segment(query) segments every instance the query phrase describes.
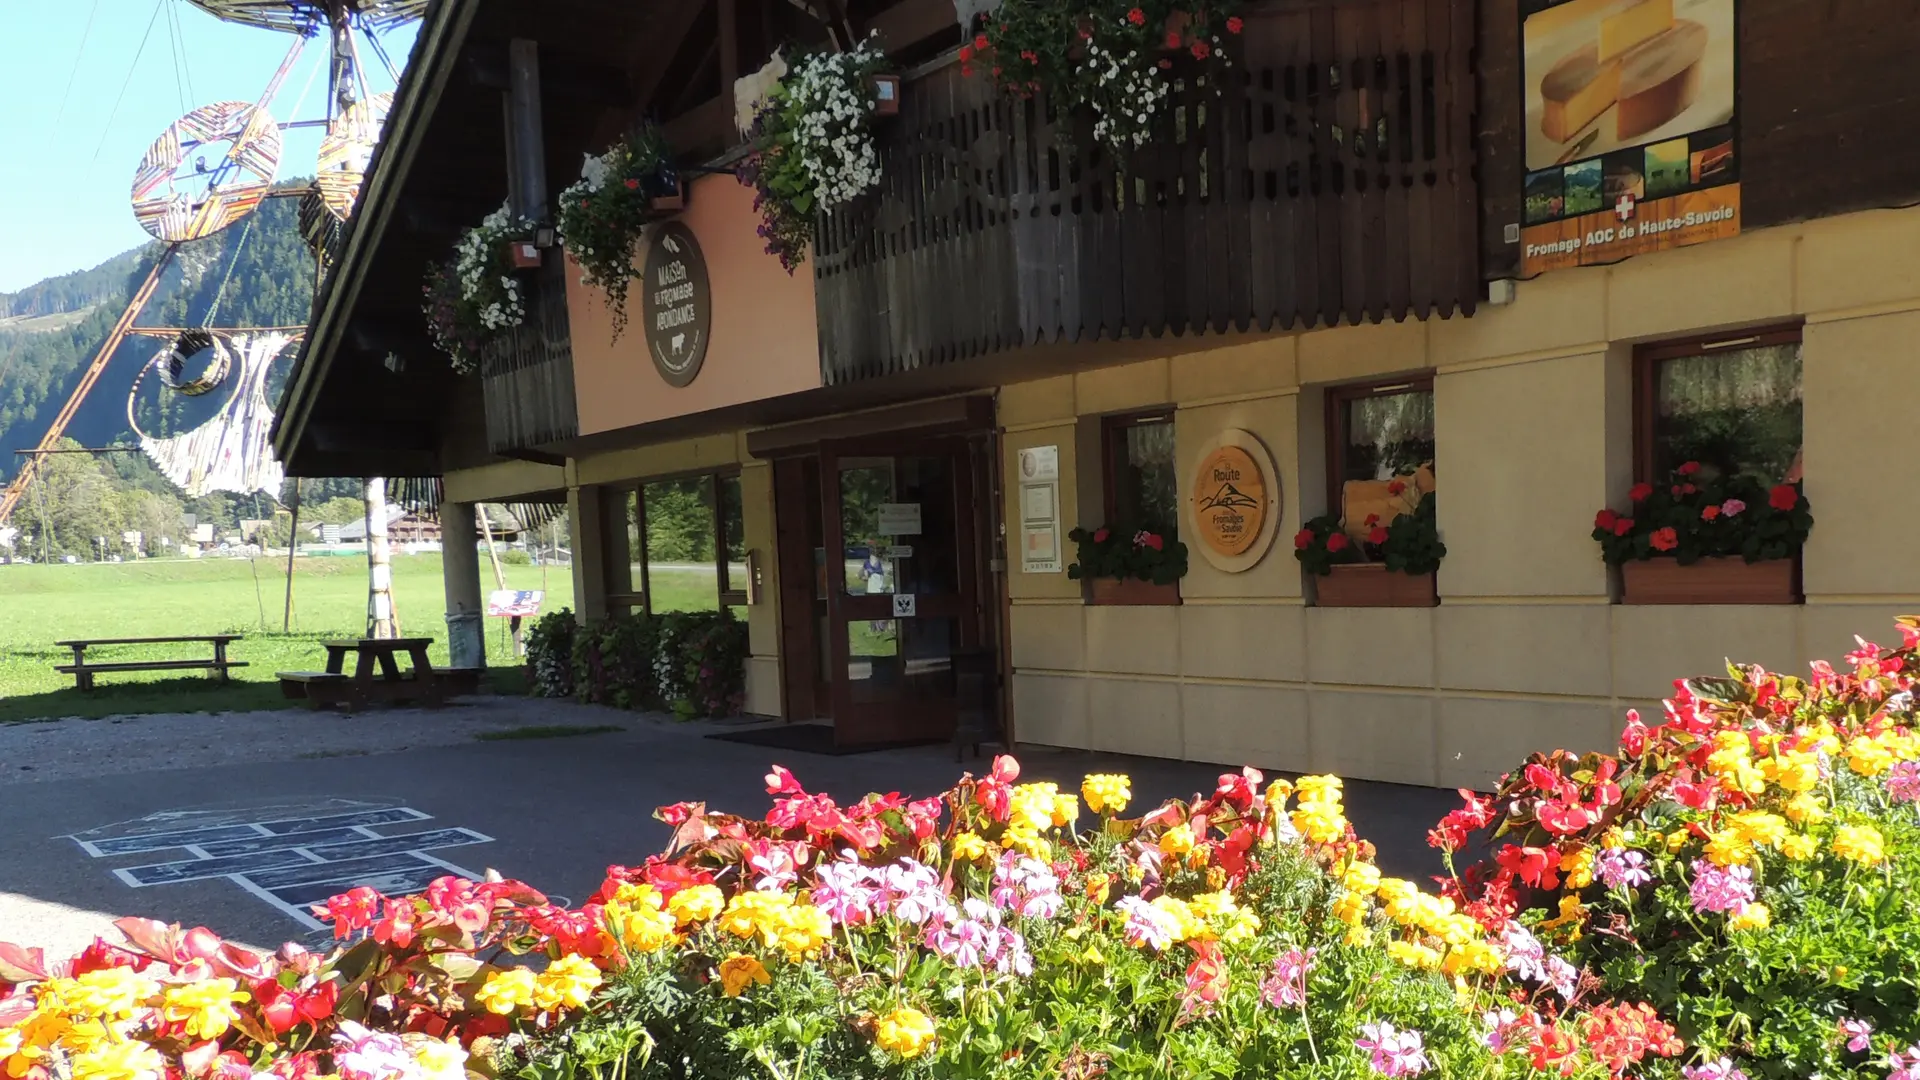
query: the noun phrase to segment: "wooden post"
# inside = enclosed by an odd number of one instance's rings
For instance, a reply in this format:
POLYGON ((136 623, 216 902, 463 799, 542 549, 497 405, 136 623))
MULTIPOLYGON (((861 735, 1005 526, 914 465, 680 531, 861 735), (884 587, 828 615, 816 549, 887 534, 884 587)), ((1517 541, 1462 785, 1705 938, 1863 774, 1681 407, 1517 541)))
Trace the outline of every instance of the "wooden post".
POLYGON ((370 590, 368 609, 368 638, 391 638, 399 636, 398 620, 394 610, 391 582, 391 552, 388 540, 386 486, 384 478, 374 477, 365 480, 365 499, 370 590))
POLYGON ((509 89, 507 93, 507 144, 509 148, 509 198, 515 213, 526 220, 541 221, 549 219, 547 181, 544 163, 544 147, 538 42, 516 38, 509 43, 509 89))
POLYGON ((470 503, 443 502, 439 509, 442 531, 443 571, 450 664, 455 667, 485 668, 486 652, 483 629, 484 609, 481 593, 474 527, 476 506, 470 503))
POLYGON ((300 481, 295 478, 292 499, 285 604, 283 615, 283 633, 290 633, 291 613, 293 609, 294 591, 295 556, 297 552, 301 496, 300 481))

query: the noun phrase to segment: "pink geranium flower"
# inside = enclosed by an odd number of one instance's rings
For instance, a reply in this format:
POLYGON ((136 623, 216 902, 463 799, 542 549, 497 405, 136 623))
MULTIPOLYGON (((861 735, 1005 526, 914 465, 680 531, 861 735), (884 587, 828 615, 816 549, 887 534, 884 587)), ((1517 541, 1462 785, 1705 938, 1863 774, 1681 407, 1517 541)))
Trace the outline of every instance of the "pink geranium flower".
POLYGON ((1306 976, 1316 964, 1316 949, 1311 948, 1304 950, 1294 947, 1281 954, 1274 962, 1272 972, 1262 983, 1262 997, 1273 1008, 1304 1008, 1307 1002, 1307 989, 1306 976))
POLYGON ((1356 1047, 1372 1053, 1372 1068, 1383 1076, 1397 1078, 1417 1076, 1429 1069, 1430 1063, 1425 1054, 1422 1036, 1418 1032, 1398 1030, 1386 1020, 1362 1025, 1363 1038, 1356 1040, 1356 1047))
POLYGON ((1722 515, 1729 517, 1737 516, 1747 508, 1747 504, 1736 498, 1729 498, 1722 503, 1719 508, 1722 515))
POLYGON ((1869 1022, 1859 1019, 1849 1018, 1841 1021, 1839 1025, 1841 1034, 1847 1039, 1846 1044, 1848 1051, 1857 1053, 1864 1051, 1870 1047, 1873 1028, 1869 1022))

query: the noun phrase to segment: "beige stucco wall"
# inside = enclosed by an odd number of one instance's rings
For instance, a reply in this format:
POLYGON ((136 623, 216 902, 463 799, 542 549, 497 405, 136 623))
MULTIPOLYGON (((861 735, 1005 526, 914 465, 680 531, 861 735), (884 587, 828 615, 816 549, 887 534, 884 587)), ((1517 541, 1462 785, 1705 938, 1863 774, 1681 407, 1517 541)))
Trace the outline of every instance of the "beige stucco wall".
POLYGON ((1652 708, 1677 676, 1718 670, 1729 657, 1788 668, 1845 651, 1854 632, 1887 638, 1891 615, 1920 608, 1920 505, 1887 480, 1912 453, 1912 404, 1920 395, 1920 209, 1860 213, 1519 283, 1515 301, 1469 318, 1338 328, 1004 387, 999 398, 1011 500, 1019 448, 1060 446, 1064 527, 1099 523, 1080 512, 1080 452, 1091 416, 1174 405, 1182 500, 1203 441, 1227 426, 1253 431, 1274 455, 1283 496, 1281 529, 1267 558, 1246 574, 1223 574, 1194 554, 1179 608, 1089 608, 1065 574, 1026 574, 1013 559, 1009 579, 1015 724, 1021 741, 1428 784, 1486 786, 1534 749, 1608 745, 1629 707, 1652 708), (1803 317, 1805 486, 1817 523, 1804 553, 1805 605, 1788 607, 1634 607, 1612 604, 1613 586, 1588 532, 1600 505, 1622 505, 1631 482, 1631 346, 1637 342, 1803 317), (1434 371, 1438 454, 1445 479, 1439 525, 1450 552, 1437 577, 1443 604, 1433 609, 1322 609, 1306 605, 1288 537, 1323 500, 1321 386, 1420 369, 1434 371))
MULTIPOLYGON (((761 569, 761 588, 747 610, 750 650, 747 667, 745 712, 777 716, 781 710, 780 660, 778 655, 777 560, 774 556, 774 506, 770 463, 752 458, 746 451, 743 431, 592 455, 570 461, 566 470, 575 508, 581 505, 581 493, 633 487, 650 479, 704 471, 738 468, 742 483, 744 541, 761 569)), ((604 552, 596 531, 581 528, 582 515, 575 512, 573 535, 577 596, 585 597, 605 587, 581 583, 582 569, 595 566, 604 552)), ((601 613, 583 599, 579 607, 582 618, 601 613)))

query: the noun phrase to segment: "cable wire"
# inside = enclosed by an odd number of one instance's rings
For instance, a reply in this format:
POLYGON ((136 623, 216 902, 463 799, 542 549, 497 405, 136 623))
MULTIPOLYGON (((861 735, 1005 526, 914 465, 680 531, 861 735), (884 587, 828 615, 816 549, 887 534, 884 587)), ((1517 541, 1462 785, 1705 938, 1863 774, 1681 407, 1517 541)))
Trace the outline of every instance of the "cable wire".
POLYGON ((96 163, 110 135, 112 124, 117 117, 117 112, 132 81, 151 38, 153 29, 165 4, 165 0, 157 0, 154 10, 133 61, 129 66, 127 76, 115 100, 100 141, 91 162, 96 163))
POLYGON ((243 230, 234 246, 232 258, 220 285, 214 295, 202 325, 211 326, 216 324, 218 310, 223 300, 225 292, 238 265, 255 219, 251 214, 245 223, 243 230))
POLYGON ((84 58, 85 49, 90 37, 91 28, 99 7, 99 0, 94 0, 85 27, 78 52, 61 99, 54 123, 55 131, 59 128, 78 71, 84 58))

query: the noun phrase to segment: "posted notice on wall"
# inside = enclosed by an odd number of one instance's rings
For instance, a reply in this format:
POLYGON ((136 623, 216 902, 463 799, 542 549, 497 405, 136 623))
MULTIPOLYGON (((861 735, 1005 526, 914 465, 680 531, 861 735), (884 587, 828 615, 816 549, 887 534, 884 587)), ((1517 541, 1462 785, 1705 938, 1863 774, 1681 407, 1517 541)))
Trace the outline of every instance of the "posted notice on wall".
POLYGON ((1736 130, 1736 0, 1521 0, 1526 144, 1521 263, 1523 274, 1593 264, 1739 235, 1741 219, 1736 130))
POLYGON ((1019 494, 1022 573, 1059 573, 1063 570, 1059 530, 1058 445, 1024 448, 1019 451, 1020 477, 1019 494))
POLYGON ((921 507, 920 503, 890 503, 879 505, 877 528, 879 534, 885 536, 918 535, 922 532, 921 507))

